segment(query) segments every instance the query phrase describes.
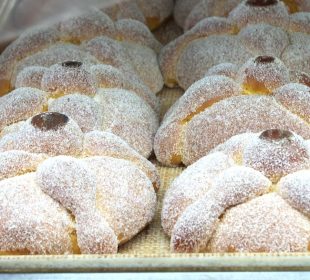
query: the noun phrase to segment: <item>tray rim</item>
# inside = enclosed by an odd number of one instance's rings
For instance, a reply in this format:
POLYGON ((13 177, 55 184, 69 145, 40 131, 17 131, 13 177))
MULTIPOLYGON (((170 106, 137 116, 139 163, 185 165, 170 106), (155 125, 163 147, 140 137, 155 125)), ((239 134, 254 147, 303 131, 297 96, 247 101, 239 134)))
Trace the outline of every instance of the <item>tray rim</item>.
POLYGON ((41 255, 33 256, 0 256, 0 273, 27 273, 50 272, 169 272, 173 271, 177 272, 208 271, 310 271, 310 253, 285 253, 271 254, 259 253, 255 254, 247 253, 228 254, 182 254, 178 255, 174 254, 167 254, 162 256, 152 255, 144 257, 127 254, 109 255, 53 255, 45 256, 41 255))

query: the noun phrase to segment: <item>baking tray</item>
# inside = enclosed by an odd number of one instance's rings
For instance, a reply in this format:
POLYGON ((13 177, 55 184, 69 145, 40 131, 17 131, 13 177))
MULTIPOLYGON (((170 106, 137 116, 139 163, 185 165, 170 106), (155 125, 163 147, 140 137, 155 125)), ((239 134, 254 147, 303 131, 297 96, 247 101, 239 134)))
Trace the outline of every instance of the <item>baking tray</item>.
MULTIPOLYGON (((100 272, 104 271, 113 272, 135 272, 158 271, 290 271, 303 271, 310 270, 310 253, 289 253, 271 254, 259 253, 255 254, 245 253, 210 254, 206 253, 202 254, 172 254, 169 250, 169 239, 163 232, 161 228, 160 215, 160 211, 164 194, 172 180, 182 172, 183 168, 172 168, 162 167, 155 159, 151 159, 157 167, 161 178, 161 188, 158 193, 158 205, 154 221, 143 231, 130 241, 119 248, 119 253, 114 255, 79 255, 21 256, 0 256, 0 272, 22 272, 26 273, 35 272, 100 272)), ((161 101, 161 117, 174 101, 182 95, 182 90, 178 89, 165 89, 158 95, 161 101)))
MULTIPOLYGON (((0 256, 0 273, 62 272, 115 272, 182 271, 305 271, 310 270, 310 253, 285 253, 273 254, 259 253, 255 254, 245 253, 241 253, 213 254, 209 253, 199 254, 172 254, 169 249, 170 239, 163 232, 161 228, 160 213, 163 197, 172 180, 181 173, 184 168, 170 168, 161 166, 154 157, 151 160, 156 166, 159 172, 161 180, 161 187, 158 193, 158 204, 156 214, 152 223, 143 231, 130 241, 120 247, 118 254, 108 255, 39 255, 33 256, 29 255, 25 256, 14 255, 8 256, 4 255, 0 256)), ((161 119, 167 110, 184 92, 180 89, 172 89, 164 88, 158 95, 161 102, 161 109, 160 113, 161 119)), ((10 11, 15 0, 0 0, 0 15, 10 11)), ((5 41, 0 41, 0 50, 5 47, 11 39, 9 38, 5 41)))

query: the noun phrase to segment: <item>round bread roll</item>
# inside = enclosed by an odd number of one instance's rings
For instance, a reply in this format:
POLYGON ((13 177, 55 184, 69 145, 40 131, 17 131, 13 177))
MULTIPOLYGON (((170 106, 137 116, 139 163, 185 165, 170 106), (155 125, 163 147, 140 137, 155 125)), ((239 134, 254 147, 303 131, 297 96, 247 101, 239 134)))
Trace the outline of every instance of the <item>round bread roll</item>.
MULTIPOLYGON (((165 84, 170 87, 178 85, 186 90, 192 84, 203 77, 210 68, 221 63, 232 63, 240 66, 253 56, 273 56, 278 57, 286 63, 290 70, 299 71, 309 75, 310 55, 308 47, 310 39, 309 35, 310 11, 290 14, 282 1, 274 0, 250 0, 242 2, 233 9, 228 16, 216 13, 204 17, 183 34, 168 44, 161 50, 159 58, 160 65, 164 78, 165 84)), ((213 11, 211 7, 219 5, 219 11, 224 12, 222 5, 226 6, 225 2, 233 3, 235 1, 205 1, 206 10, 213 11)), ((203 11, 200 7, 197 11, 203 11)), ((187 1, 192 3, 196 1, 187 1)))
POLYGON ((309 110, 307 106, 309 99, 309 86, 298 83, 302 80, 291 72, 284 62, 274 56, 257 56, 249 59, 241 68, 234 64, 228 63, 221 64, 211 68, 205 73, 205 77, 192 85, 165 116, 163 121, 155 137, 154 148, 157 159, 162 163, 169 166, 173 166, 181 164, 189 165, 205 155, 216 146, 237 134, 248 132, 257 132, 275 127, 282 129, 294 131, 306 139, 310 139, 309 110))
POLYGON ((260 17, 268 21, 274 21, 279 15, 280 17, 284 14, 287 14, 287 9, 289 13, 306 12, 310 12, 310 3, 306 0, 254 0, 226 0, 222 1, 210 0, 197 0, 193 1, 187 0, 177 0, 174 10, 174 17, 176 21, 184 30, 188 30, 198 23, 201 20, 207 17, 216 16, 225 17, 229 15, 234 18, 235 15, 244 17, 242 23, 249 21, 253 23, 256 19, 260 17), (276 13, 272 14, 272 9, 276 13))
POLYGON ((164 198, 162 213, 162 225, 165 233, 171 236, 171 251, 176 252, 210 252, 214 253, 235 252, 305 252, 309 251, 310 229, 310 194, 309 189, 310 167, 310 143, 297 134, 286 130, 276 129, 271 129, 258 133, 248 133, 236 135, 217 147, 208 154, 190 166, 178 177, 173 181, 164 198))
POLYGON ((48 112, 37 115, 26 121, 14 132, 6 134, 0 141, 0 199, 1 203, 0 222, 0 254, 70 254, 74 253, 97 254, 116 253, 119 244, 123 244, 137 234, 148 224, 152 221, 156 207, 156 192, 159 187, 159 177, 155 167, 120 138, 111 133, 99 131, 93 131, 83 134, 77 123, 67 116, 59 113, 48 112))

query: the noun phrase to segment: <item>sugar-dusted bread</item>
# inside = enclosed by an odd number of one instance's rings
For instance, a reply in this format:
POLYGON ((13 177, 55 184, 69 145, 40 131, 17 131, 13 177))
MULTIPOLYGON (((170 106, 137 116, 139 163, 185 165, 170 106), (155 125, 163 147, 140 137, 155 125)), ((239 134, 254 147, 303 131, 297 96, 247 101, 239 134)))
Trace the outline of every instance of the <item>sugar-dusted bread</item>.
POLYGON ((67 62, 60 64, 56 64, 46 69, 30 67, 24 70, 17 78, 17 82, 21 87, 0 98, 0 131, 9 129, 9 127, 38 113, 48 111, 63 113, 75 120, 83 132, 87 132, 95 130, 108 131, 118 135, 144 156, 148 157, 152 151, 153 141, 158 125, 158 117, 152 107, 147 103, 146 98, 157 108, 156 97, 148 94, 137 84, 128 82, 117 69, 107 65, 97 65, 93 67, 88 67, 76 62, 67 62), (28 76, 35 73, 42 77, 40 87, 33 77, 28 76), (106 85, 105 88, 100 88, 100 84, 106 85), (93 79, 97 79, 97 84, 93 79), (140 95, 135 92, 140 92, 140 95))
POLYGON ((156 52, 161 46, 146 26, 139 22, 129 19, 124 19, 114 22, 106 15, 98 10, 92 10, 85 14, 73 17, 49 27, 44 27, 27 32, 7 47, 0 57, 0 91, 4 96, 0 98, 0 131, 10 129, 6 126, 14 126, 19 122, 41 112, 52 111, 66 114, 77 122, 83 132, 95 130, 102 130, 111 132, 121 137, 146 158, 152 153, 153 139, 158 126, 158 120, 159 102, 155 94, 163 85, 162 77, 158 65, 156 52))
MULTIPOLYGON (((196 1, 188 0, 177 0, 174 10, 174 17, 177 23, 185 30, 187 30, 191 28, 201 20, 207 17, 215 16, 226 17, 235 9, 234 13, 243 14, 247 13, 251 9, 253 10, 253 14, 248 16, 248 20, 253 20, 252 15, 258 16, 262 11, 266 11, 268 6, 272 6, 276 14, 269 14, 270 20, 276 17, 279 10, 287 9, 289 13, 306 12, 310 12, 310 2, 307 0, 284 0, 280 1, 274 0, 249 0, 245 1, 239 0, 194 0, 196 1)), ((268 20, 268 15, 266 15, 266 20, 268 20)))
MULTIPOLYGON (((0 140, 0 152, 17 151, 21 151, 38 154, 45 154, 51 157, 62 155, 77 157, 106 156, 119 158, 131 161, 139 167, 149 178, 156 190, 159 186, 159 178, 155 167, 121 138, 111 132, 95 130, 82 130, 76 121, 64 114, 56 112, 41 113, 29 118, 25 121, 22 121, 15 125, 9 126, 3 131, 0 140)), ((2 172, 10 172, 3 166, 2 172)), ((87 120, 91 116, 84 115, 87 120)), ((4 175, 0 175, 0 178, 4 178, 4 175)), ((87 122, 84 126, 87 127, 87 122)), ((10 168, 10 163, 7 168, 10 168)))
POLYGON ((204 78, 194 83, 166 114, 162 123, 155 137, 154 148, 158 160, 165 165, 191 164, 208 153, 213 148, 236 134, 248 132, 257 132, 275 127, 282 129, 291 130, 299 134, 306 139, 310 139, 309 112, 308 105, 310 101, 309 96, 309 86, 301 77, 307 74, 298 75, 294 72, 290 71, 286 64, 276 57, 268 56, 251 57, 242 67, 229 63, 220 64, 206 72, 204 78))
POLYGON ((160 50, 161 45, 143 23, 132 19, 122 19, 114 22, 105 14, 98 10, 92 10, 84 14, 67 19, 51 26, 35 28, 24 33, 4 50, 0 57, 0 94, 5 94, 15 87, 16 78, 21 71, 30 66, 50 67, 55 64, 70 61, 79 61, 83 63, 92 65, 107 64, 115 67, 124 73, 127 77, 131 77, 148 87, 150 91, 157 92, 162 88, 163 82, 159 68, 156 53, 160 50), (150 75, 145 75, 146 71, 150 75))
POLYGON ((309 190, 310 168, 310 143, 299 136, 289 131, 277 129, 272 129, 257 133, 248 133, 236 135, 217 147, 213 151, 190 166, 178 177, 173 181, 164 198, 162 213, 162 225, 164 230, 171 238, 171 250, 175 252, 212 252, 216 253, 229 252, 305 252, 309 251, 310 229, 310 194, 309 190))
MULTIPOLYGON (((215 65, 222 63, 232 63, 240 66, 251 57, 261 55, 276 56, 283 60, 292 71, 298 70, 304 72, 309 75, 310 71, 309 67, 310 55, 308 46, 310 41, 309 29, 310 23, 310 12, 301 12, 293 14, 289 14, 283 3, 278 1, 256 1, 265 3, 263 6, 255 5, 256 0, 252 0, 250 4, 246 2, 242 2, 230 13, 228 17, 220 17, 216 16, 206 17, 173 41, 166 45, 161 51, 159 59, 161 68, 164 78, 165 84, 171 87, 177 85, 181 86, 183 89, 187 89, 190 85, 204 76, 205 72, 215 65)), ((216 1, 216 3, 221 3, 224 1, 216 1)))
POLYGON ((75 121, 65 115, 58 113, 43 113, 33 117, 21 124, 19 129, 14 132, 8 132, 0 141, 0 210, 0 254, 46 254, 91 253, 97 254, 110 253, 116 253, 119 245, 129 240, 144 228, 153 218, 156 207, 156 191, 159 186, 159 178, 155 167, 120 138, 111 133, 96 131, 89 132, 84 134, 75 121))
POLYGON ((142 22, 148 26, 152 30, 156 29, 170 16, 173 10, 174 5, 173 0, 157 0, 153 1, 143 0, 126 0, 124 1, 118 1, 120 2, 106 7, 101 9, 110 16, 114 20, 122 19, 127 18, 138 20, 142 22))

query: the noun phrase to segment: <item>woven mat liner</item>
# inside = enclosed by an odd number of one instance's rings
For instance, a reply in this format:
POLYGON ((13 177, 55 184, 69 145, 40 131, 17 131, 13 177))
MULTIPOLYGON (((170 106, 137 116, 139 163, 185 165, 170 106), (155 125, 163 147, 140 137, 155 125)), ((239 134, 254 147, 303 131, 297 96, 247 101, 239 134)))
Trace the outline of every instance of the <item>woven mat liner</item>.
MULTIPOLYGON (((163 232, 161 228, 160 214, 162 207, 162 202, 165 192, 169 186, 172 180, 176 177, 182 172, 182 168, 170 168, 161 166, 156 160, 157 159, 152 158, 151 160, 156 166, 160 175, 161 181, 161 188, 157 194, 158 198, 158 202, 156 214, 154 219, 152 223, 143 231, 136 237, 119 248, 119 254, 132 254, 136 256, 142 256, 161 255, 169 253, 169 239, 163 232)), ((160 116, 161 120, 166 112, 171 106, 184 92, 180 89, 172 89, 164 88, 158 95, 161 105, 160 116)))

